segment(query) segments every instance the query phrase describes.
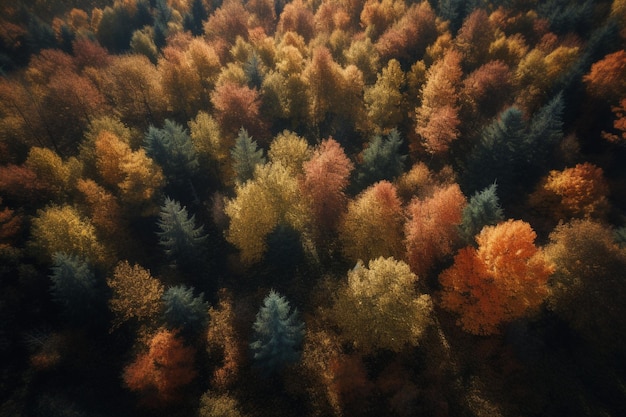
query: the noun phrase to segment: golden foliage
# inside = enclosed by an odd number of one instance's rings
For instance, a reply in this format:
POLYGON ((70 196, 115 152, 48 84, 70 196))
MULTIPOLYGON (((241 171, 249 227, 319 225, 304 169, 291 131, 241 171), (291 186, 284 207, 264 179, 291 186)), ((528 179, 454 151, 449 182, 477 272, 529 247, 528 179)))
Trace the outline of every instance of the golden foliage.
POLYGON ((518 220, 510 220, 495 226, 485 226, 477 237, 478 250, 470 246, 460 250, 455 257, 453 266, 442 272, 439 277, 443 290, 441 296, 443 307, 459 314, 458 324, 465 330, 474 334, 494 334, 500 331, 500 324, 535 313, 548 294, 547 280, 554 271, 554 267, 534 243, 536 235, 528 223, 518 220))

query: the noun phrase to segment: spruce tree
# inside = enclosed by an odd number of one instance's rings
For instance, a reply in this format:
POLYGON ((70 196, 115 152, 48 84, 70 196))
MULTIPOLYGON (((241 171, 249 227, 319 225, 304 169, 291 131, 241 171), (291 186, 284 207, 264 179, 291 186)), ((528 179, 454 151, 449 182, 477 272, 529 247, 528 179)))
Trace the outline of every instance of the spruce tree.
POLYGON ((495 183, 481 191, 474 194, 467 205, 463 210, 462 217, 462 222, 460 226, 461 235, 468 245, 473 242, 474 236, 480 232, 484 226, 491 225, 495 225, 504 220, 504 214, 499 204, 497 193, 497 185, 495 183))
POLYGON ((190 31, 193 36, 201 36, 204 32, 203 24, 205 20, 207 20, 209 16, 208 12, 204 5, 204 0, 193 0, 189 13, 185 15, 184 22, 184 29, 190 31))
POLYGON ((255 141, 249 136, 247 131, 243 128, 241 128, 234 147, 231 151, 231 155, 233 159, 233 168, 235 172, 238 183, 242 184, 244 183, 253 177, 256 165, 261 164, 265 164, 266 160, 263 154, 263 149, 259 149, 255 141))
POLYGON ((359 188, 363 189, 370 185, 382 180, 387 180, 391 181, 403 173, 406 156, 401 154, 402 138, 397 130, 393 129, 384 140, 380 135, 374 136, 371 140, 368 147, 363 152, 363 162, 360 166, 357 174, 356 183, 359 188))
POLYGON ((192 335, 196 334, 204 328, 207 323, 208 313, 208 305, 204 300, 204 294, 202 293, 195 298, 193 287, 188 287, 184 285, 177 285, 166 290, 163 296, 164 310, 164 319, 168 328, 173 330, 178 329, 185 335, 192 335))
POLYGON ((87 261, 82 259, 77 256, 69 255, 65 253, 58 252, 53 255, 53 260, 52 273, 50 277, 52 281, 51 292, 53 300, 62 308, 66 318, 75 323, 83 323, 93 318, 93 314, 98 310, 96 308, 98 296, 97 281, 94 274, 87 261))
POLYGON ((304 335, 304 323, 299 319, 297 309, 292 312, 288 302, 283 296, 272 290, 264 300, 262 306, 256 316, 256 320, 253 325, 254 335, 254 342, 250 346, 254 354, 254 360, 267 376, 279 370, 285 365, 297 361, 300 355, 298 350, 304 335))
POLYGON ((205 242, 207 239, 203 226, 196 226, 195 215, 189 216, 186 208, 181 206, 179 202, 166 197, 164 204, 161 208, 158 223, 160 229, 157 233, 159 237, 159 243, 164 249, 166 254, 176 267, 185 271, 192 270, 202 264, 206 253, 205 242))

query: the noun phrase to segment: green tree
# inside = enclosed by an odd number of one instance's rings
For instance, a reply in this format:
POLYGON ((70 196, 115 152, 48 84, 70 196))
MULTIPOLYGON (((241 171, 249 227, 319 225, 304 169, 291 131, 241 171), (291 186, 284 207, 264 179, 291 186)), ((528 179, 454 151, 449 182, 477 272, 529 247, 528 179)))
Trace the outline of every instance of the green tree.
POLYGON ((295 362, 300 358, 299 348, 304 335, 304 324, 298 317, 297 308, 292 312, 288 300, 273 290, 265 298, 253 324, 254 340, 250 345, 254 355, 254 360, 266 375, 270 375, 289 363, 295 362))
POLYGON ((193 269, 203 262, 206 252, 205 242, 208 236, 205 234, 203 226, 196 226, 195 215, 189 216, 186 208, 181 206, 179 202, 166 197, 164 204, 161 207, 158 223, 160 231, 156 233, 159 235, 159 243, 164 249, 167 256, 173 263, 176 267, 185 271, 193 269))
POLYGON ((401 149, 403 142, 402 138, 397 129, 393 129, 384 140, 381 135, 374 136, 370 141, 367 148, 362 153, 362 162, 357 171, 356 184, 361 190, 381 180, 387 180, 391 181, 400 176, 404 170, 404 164, 407 156, 401 154, 401 149))
POLYGON ((462 222, 460 226, 462 237, 468 245, 474 241, 474 236, 480 232, 484 226, 497 224, 504 220, 504 213, 500 206, 497 194, 497 184, 495 183, 481 191, 474 194, 470 199, 467 205, 463 210, 462 215, 462 222))
POLYGON ((98 284, 94 272, 86 261, 74 255, 69 255, 65 253, 58 252, 53 255, 53 260, 52 273, 50 277, 52 281, 51 290, 52 296, 55 302, 62 308, 64 313, 68 319, 75 323, 88 323, 92 321, 97 310, 99 298, 98 284))
POLYGON ((166 119, 162 130, 150 125, 144 140, 144 145, 147 155, 153 159, 161 166, 166 177, 173 184, 179 185, 189 181, 197 172, 199 167, 197 154, 190 136, 185 128, 173 121, 166 119))
POLYGON ((263 155, 263 149, 259 149, 255 141, 254 142, 245 129, 241 128, 234 147, 231 151, 231 155, 233 160, 233 168, 236 174, 236 179, 239 184, 243 184, 253 177, 255 167, 260 164, 263 165, 266 161, 263 155))
POLYGON ((208 315, 208 304, 204 300, 204 294, 200 293, 198 296, 194 296, 194 288, 183 285, 179 285, 170 288, 163 293, 164 315, 164 319, 168 328, 174 330, 180 331, 183 335, 188 334, 195 335, 204 329, 207 323, 208 315))

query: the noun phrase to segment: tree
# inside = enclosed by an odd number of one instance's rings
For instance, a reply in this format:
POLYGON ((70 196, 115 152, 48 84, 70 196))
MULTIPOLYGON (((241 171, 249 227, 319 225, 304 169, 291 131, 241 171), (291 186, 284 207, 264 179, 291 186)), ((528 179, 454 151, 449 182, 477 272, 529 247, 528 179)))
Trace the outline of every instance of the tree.
POLYGON ((356 184, 362 189, 381 180, 387 180, 391 181, 403 174, 406 157, 399 152, 403 142, 399 132, 395 128, 389 132, 385 140, 379 135, 374 136, 370 141, 367 148, 362 152, 362 164, 358 167, 356 179, 356 184))
POLYGON ((497 194, 497 183, 492 184, 492 185, 473 195, 464 209, 462 213, 462 221, 459 227, 463 238, 468 245, 474 241, 474 237, 481 231, 484 226, 492 226, 504 221, 504 213, 500 206, 497 194))
POLYGON ((44 187, 47 192, 57 199, 61 199, 75 188, 77 179, 81 175, 82 165, 77 158, 71 157, 65 161, 55 152, 47 148, 31 147, 24 165, 32 170, 44 187))
POLYGON ((203 34, 203 24, 205 20, 209 17, 209 13, 205 7, 203 0, 192 0, 191 6, 188 14, 184 15, 184 26, 185 30, 189 30, 193 36, 199 36, 203 34))
POLYGON ((446 255, 450 255, 454 250, 459 238, 459 231, 458 227, 462 221, 462 212, 466 202, 465 198, 457 184, 438 187, 431 197, 421 199, 415 198, 411 201, 406 209, 408 219, 405 224, 405 242, 408 263, 411 267, 412 271, 422 277, 426 275, 436 262, 442 260, 446 255))
POLYGON ((334 320, 340 327, 343 337, 354 344, 355 348, 365 354, 369 354, 381 349, 387 349, 398 353, 408 346, 417 346, 430 321, 432 302, 429 295, 416 293, 415 287, 418 278, 410 269, 406 263, 390 258, 380 257, 369 261, 367 267, 360 262, 347 274, 347 284, 339 292, 335 298, 331 313, 334 320))
POLYGON ((192 334, 196 334, 206 327, 208 316, 208 305, 204 300, 204 294, 202 293, 195 298, 193 287, 188 287, 184 285, 178 285, 168 289, 163 293, 164 317, 166 325, 169 329, 179 331, 181 335, 192 334))
POLYGON ((492 119, 502 110, 506 103, 510 101, 512 92, 512 75, 509 66, 502 61, 497 60, 487 62, 468 75, 463 81, 459 94, 461 107, 461 111, 463 122, 477 127, 483 125, 484 121, 492 119))
POLYGON ((477 8, 465 19, 462 26, 458 32, 455 41, 455 46, 462 54, 466 67, 472 70, 487 62, 492 42, 495 41, 495 29, 492 24, 486 11, 481 8, 477 8))
POLYGON ((112 277, 107 279, 107 284, 112 293, 108 306, 115 316, 112 326, 113 331, 122 324, 131 320, 135 321, 141 324, 154 324, 162 309, 162 300, 164 292, 164 286, 159 280, 151 276, 150 271, 136 264, 131 266, 128 261, 120 261, 114 269, 112 277))
POLYGON ((404 1, 385 0, 381 1, 377 0, 367 0, 364 5, 360 15, 361 26, 365 27, 366 33, 371 40, 376 42, 379 37, 390 27, 406 13, 406 5, 404 1))
POLYGON ((253 341, 250 345, 254 355, 254 360, 267 376, 279 370, 286 365, 297 361, 300 355, 298 351, 304 335, 304 324, 298 317, 297 308, 292 311, 287 299, 276 292, 272 290, 265 298, 253 325, 254 334, 253 341))
POLYGON ((552 170, 540 184, 537 189, 530 197, 530 202, 542 212, 556 220, 566 220, 572 218, 593 218, 602 219, 607 215, 609 208, 608 194, 609 188, 602 169, 590 163, 586 162, 561 171, 552 170))
POLYGON ((458 103, 459 99, 458 93, 461 83, 462 72, 460 63, 462 56, 458 51, 451 49, 444 57, 433 64, 428 70, 426 76, 427 81, 422 88, 422 103, 416 110, 416 126, 415 131, 421 138, 427 151, 432 154, 441 154, 446 152, 452 142, 456 140, 459 134, 458 127, 460 121, 458 117, 459 107, 458 103))
POLYGON ((286 4, 280 16, 277 31, 282 34, 289 32, 289 31, 294 32, 302 36, 307 43, 314 37, 316 32, 314 24, 314 15, 313 13, 302 0, 296 0, 286 4))
POLYGON ((179 186, 188 182, 197 173, 199 165, 196 152, 188 132, 180 125, 173 121, 166 119, 162 130, 150 125, 145 137, 144 142, 146 154, 161 166, 166 177, 170 182, 179 186))
POLYGON ((210 391, 208 391, 202 395, 200 399, 200 406, 198 412, 199 417, 243 417, 244 415, 240 409, 239 401, 231 395, 227 393, 221 394, 214 393, 210 391))
POLYGON ((126 224, 123 218, 121 206, 115 196, 110 193, 91 179, 80 179, 77 183, 77 190, 81 193, 86 205, 88 214, 92 222, 99 232, 106 236, 119 238, 125 235, 126 224))
POLYGON ((313 152, 305 139, 290 131, 286 130, 276 136, 271 143, 268 153, 268 157, 271 162, 280 163, 289 170, 294 176, 303 174, 303 166, 306 161, 309 160, 313 152))
POLYGON ((204 226, 196 226, 195 215, 189 216, 186 207, 181 207, 180 203, 169 198, 166 198, 159 215, 159 219, 157 223, 160 230, 158 233, 159 239, 159 243, 164 249, 165 253, 175 266, 184 271, 193 269, 203 263, 206 252, 205 243, 208 237, 204 231, 204 226))
POLYGON ((626 142, 626 97, 620 101, 619 106, 612 107, 612 111, 616 119, 613 122, 613 128, 615 133, 602 131, 602 137, 612 143, 622 144, 626 142))
POLYGON ((249 136, 247 131, 243 128, 241 128, 235 142, 235 146, 231 150, 231 156, 233 160, 233 170, 235 171, 237 182, 242 185, 253 177, 255 168, 256 166, 265 164, 266 160, 263 154, 263 149, 257 147, 257 143, 249 136))
POLYGON ((215 109, 215 117, 219 124, 223 134, 229 136, 235 136, 242 127, 248 131, 253 136, 260 140, 266 140, 269 135, 266 124, 261 115, 261 102, 258 91, 250 88, 246 85, 239 85, 231 81, 227 81, 217 86, 211 94, 211 101, 215 109))
POLYGON ((327 239, 336 228, 346 205, 347 200, 345 190, 349 183, 350 174, 353 168, 352 162, 348 159, 339 143, 330 138, 323 141, 314 152, 310 160, 306 161, 303 166, 304 170, 304 179, 302 183, 302 192, 307 200, 311 213, 311 219, 316 230, 318 241, 327 239))
POLYGON ((395 186, 387 181, 381 181, 369 187, 348 204, 347 211, 340 226, 339 235, 345 257, 353 261, 374 259, 381 256, 399 259, 403 257, 403 231, 404 217, 401 202, 397 195, 395 186))
POLYGON ((538 310, 548 294, 547 282, 554 271, 554 267, 545 257, 543 251, 534 244, 536 235, 529 224, 520 220, 510 220, 494 226, 485 226, 476 238, 478 250, 471 246, 461 249, 454 259, 454 264, 439 275, 439 280, 443 288, 441 296, 443 307, 460 315, 457 323, 469 333, 485 335, 499 333, 502 325, 516 319, 529 316, 538 310))
POLYGON ((153 407, 174 402, 180 398, 183 388, 191 383, 197 374, 194 368, 195 349, 189 346, 185 346, 183 341, 176 332, 162 329, 157 332, 150 340, 147 352, 141 353, 124 369, 123 378, 125 384, 130 390, 139 392, 144 395, 143 404, 153 407))
POLYGON ((406 100, 404 93, 406 78, 397 60, 392 59, 377 77, 376 83, 372 86, 365 89, 364 96, 368 118, 375 126, 378 133, 388 132, 391 129, 401 124, 405 121, 406 117, 404 109, 406 105, 406 100))
POLYGON ((550 284, 549 308, 569 323, 572 328, 603 351, 616 352, 620 350, 626 333, 626 327, 620 318, 624 313, 624 306, 622 302, 624 295, 624 285, 623 272, 626 265, 626 251, 615 243, 610 229, 590 219, 579 219, 558 226, 550 235, 550 242, 546 249, 546 255, 555 265, 556 269, 550 284))
POLYGON ((614 104, 626 96, 626 57, 626 51, 621 50, 607 55, 602 59, 592 65, 590 71, 583 78, 584 83, 586 84, 587 90, 591 95, 603 100, 607 100, 614 104))
POLYGON ((59 252, 88 259, 97 264, 106 263, 109 257, 108 251, 98 240, 94 226, 89 219, 84 219, 76 209, 68 205, 60 206, 54 205, 38 211, 36 216, 32 221, 31 232, 32 238, 31 242, 38 256, 50 262, 55 253, 59 252))
POLYGON ((50 277, 52 281, 51 290, 52 296, 55 302, 62 308, 63 312, 69 320, 75 323, 84 324, 91 323, 95 320, 94 313, 98 312, 98 306, 100 299, 98 284, 93 271, 87 261, 75 256, 58 252, 53 255, 53 260, 52 273, 50 277))

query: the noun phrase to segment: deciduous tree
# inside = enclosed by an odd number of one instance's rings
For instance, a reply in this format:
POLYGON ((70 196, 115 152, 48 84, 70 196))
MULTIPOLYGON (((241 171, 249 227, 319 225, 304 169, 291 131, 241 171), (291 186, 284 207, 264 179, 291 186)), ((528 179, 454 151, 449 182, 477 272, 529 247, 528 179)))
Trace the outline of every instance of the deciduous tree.
POLYGON ((626 96, 626 51, 620 49, 620 51, 609 54, 599 61, 593 64, 589 73, 584 76, 583 79, 590 94, 601 99, 616 103, 621 99, 626 96))
POLYGON ((474 334, 489 334, 500 333, 502 325, 519 318, 535 313, 548 295, 547 281, 554 271, 554 266, 546 259, 542 250, 535 245, 536 234, 528 223, 518 220, 510 220, 495 226, 485 226, 476 238, 478 249, 469 246, 460 250, 455 257, 453 266, 442 272, 439 277, 443 289, 441 297, 443 306, 459 315, 458 323, 464 330, 474 334))
POLYGON ((406 77, 397 60, 392 59, 377 77, 376 83, 372 86, 367 88, 364 93, 364 100, 366 105, 368 118, 376 127, 377 133, 385 133, 403 123, 406 119, 406 115, 404 109, 406 105, 406 100, 404 96, 406 77))
POLYGON ((347 274, 347 285, 339 290, 332 308, 332 317, 339 326, 345 339, 353 343, 355 348, 365 354, 373 353, 380 349, 388 349, 398 353, 407 347, 416 346, 429 323, 432 307, 430 296, 416 293, 415 285, 418 278, 410 269, 406 263, 390 258, 380 257, 369 261, 367 267, 360 262, 347 274))

